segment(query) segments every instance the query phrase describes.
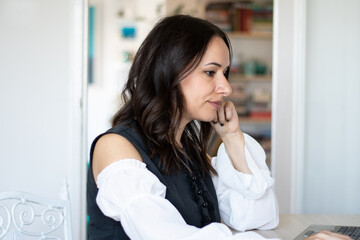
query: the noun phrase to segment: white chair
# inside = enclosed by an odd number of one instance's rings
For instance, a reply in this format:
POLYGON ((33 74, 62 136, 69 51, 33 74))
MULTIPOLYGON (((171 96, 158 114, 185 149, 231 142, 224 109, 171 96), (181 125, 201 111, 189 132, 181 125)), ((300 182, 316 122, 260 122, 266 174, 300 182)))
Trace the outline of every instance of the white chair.
POLYGON ((22 192, 0 192, 0 240, 45 240, 71 240, 71 228, 70 201, 67 192, 65 194, 65 199, 51 199, 38 196, 30 193, 22 192))

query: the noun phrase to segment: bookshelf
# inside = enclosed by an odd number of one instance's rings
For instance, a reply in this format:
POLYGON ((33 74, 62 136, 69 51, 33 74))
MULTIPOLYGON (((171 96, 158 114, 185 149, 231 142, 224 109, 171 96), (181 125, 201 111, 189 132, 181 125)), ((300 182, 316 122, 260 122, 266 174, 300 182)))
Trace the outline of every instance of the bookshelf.
POLYGON ((232 73, 234 74, 231 74, 229 80, 231 83, 242 82, 270 82, 272 81, 272 77, 270 74, 258 75, 246 75, 238 73, 236 74, 232 73))
MULTIPOLYGON (((216 25, 226 32, 231 42, 233 50, 233 60, 229 77, 229 82, 233 89, 232 93, 227 99, 232 101, 235 105, 239 116, 240 128, 245 132, 254 137, 263 147, 267 156, 267 163, 270 168, 271 162, 271 110, 272 76, 272 43, 273 35, 272 31, 273 5, 273 1, 253 1, 234 0, 225 2, 221 0, 205 0, 203 17, 216 25)), ((216 151, 221 142, 214 134, 209 146, 209 153, 211 156, 216 155, 216 151)))
MULTIPOLYGON (((256 139, 263 147, 267 156, 267 163, 270 168, 271 162, 270 156, 271 150, 271 114, 272 70, 273 8, 273 0, 199 0, 195 1, 179 0, 166 0, 166 7, 168 15, 181 13, 188 14, 205 19, 213 23, 226 32, 231 42, 233 52, 232 65, 230 70, 229 81, 233 89, 232 95, 227 98, 235 104, 239 117, 240 127, 242 131, 247 133, 256 139)), ((221 141, 215 134, 210 140, 208 152, 210 156, 215 156, 221 141)))
POLYGON ((227 34, 230 38, 234 39, 232 38, 255 39, 268 39, 272 40, 273 35, 272 32, 248 32, 234 31, 230 31, 232 32, 227 32, 227 34))
POLYGON ((269 117, 239 117, 240 124, 270 124, 271 122, 271 118, 269 117))

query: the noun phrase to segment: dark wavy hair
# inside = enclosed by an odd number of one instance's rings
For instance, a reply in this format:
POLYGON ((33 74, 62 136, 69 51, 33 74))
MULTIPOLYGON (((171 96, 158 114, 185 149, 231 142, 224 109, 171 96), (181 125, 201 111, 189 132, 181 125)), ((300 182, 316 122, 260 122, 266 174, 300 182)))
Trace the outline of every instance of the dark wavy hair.
POLYGON ((212 167, 207 152, 207 147, 212 130, 208 122, 191 121, 185 128, 180 140, 187 151, 185 153, 175 139, 184 110, 185 100, 180 87, 180 82, 197 67, 205 52, 212 37, 218 36, 223 39, 229 50, 231 61, 231 47, 229 39, 223 31, 208 21, 186 15, 168 16, 159 21, 148 35, 136 53, 129 73, 128 80, 123 90, 122 95, 124 105, 114 116, 112 124, 116 126, 129 119, 137 120, 138 130, 151 153, 151 158, 158 155, 162 169, 166 173, 180 170, 182 165, 191 171, 182 159, 180 153, 187 157, 189 162, 197 167, 202 174, 217 173, 212 167))

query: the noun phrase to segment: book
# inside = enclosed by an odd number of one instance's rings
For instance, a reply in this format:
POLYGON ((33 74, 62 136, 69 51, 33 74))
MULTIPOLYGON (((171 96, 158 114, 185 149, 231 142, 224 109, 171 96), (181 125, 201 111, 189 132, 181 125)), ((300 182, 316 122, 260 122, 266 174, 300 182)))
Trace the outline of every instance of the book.
POLYGON ((209 3, 206 8, 205 11, 205 18, 221 29, 226 32, 232 31, 233 29, 232 23, 231 18, 232 20, 232 14, 231 7, 232 3, 230 2, 224 2, 218 3, 209 3))
POLYGON ((252 10, 250 2, 245 2, 243 3, 236 3, 233 5, 234 11, 234 15, 233 19, 234 29, 236 31, 246 32, 250 32, 252 28, 253 16, 253 10, 252 10))

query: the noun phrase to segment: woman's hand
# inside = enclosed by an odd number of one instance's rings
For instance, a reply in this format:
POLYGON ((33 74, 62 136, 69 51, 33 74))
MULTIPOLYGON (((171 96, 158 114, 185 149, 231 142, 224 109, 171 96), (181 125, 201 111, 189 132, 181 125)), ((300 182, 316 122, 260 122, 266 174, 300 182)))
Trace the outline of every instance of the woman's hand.
POLYGON ((235 107, 233 103, 229 101, 223 101, 221 105, 217 112, 216 116, 211 123, 213 128, 214 128, 217 133, 222 139, 228 135, 230 136, 234 134, 239 134, 239 132, 242 136, 242 133, 239 127, 239 121, 237 113, 235 107))
POLYGON ((352 240, 352 238, 346 235, 330 232, 326 231, 322 231, 304 239, 305 240, 352 240))
POLYGON ((241 172, 248 174, 252 174, 247 164, 245 157, 245 139, 243 134, 239 126, 239 121, 237 113, 235 107, 233 103, 229 101, 224 101, 221 105, 217 112, 217 115, 211 124, 217 133, 221 138, 225 146, 227 152, 230 158, 235 169, 241 172))

